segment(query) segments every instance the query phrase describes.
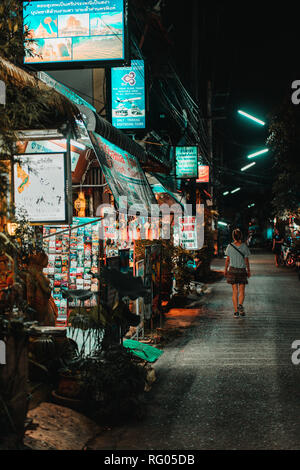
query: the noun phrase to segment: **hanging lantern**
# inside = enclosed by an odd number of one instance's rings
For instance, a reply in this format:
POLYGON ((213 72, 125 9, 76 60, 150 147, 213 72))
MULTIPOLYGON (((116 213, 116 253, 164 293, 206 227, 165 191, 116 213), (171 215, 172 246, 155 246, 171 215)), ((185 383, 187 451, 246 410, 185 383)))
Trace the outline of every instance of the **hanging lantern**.
POLYGON ((15 223, 8 222, 7 225, 7 231, 10 236, 14 236, 18 227, 18 225, 19 224, 15 223))
POLYGON ((86 205, 86 201, 85 196, 83 191, 79 192, 78 197, 75 201, 74 203, 74 207, 77 212, 77 216, 80 217, 85 217, 86 205))

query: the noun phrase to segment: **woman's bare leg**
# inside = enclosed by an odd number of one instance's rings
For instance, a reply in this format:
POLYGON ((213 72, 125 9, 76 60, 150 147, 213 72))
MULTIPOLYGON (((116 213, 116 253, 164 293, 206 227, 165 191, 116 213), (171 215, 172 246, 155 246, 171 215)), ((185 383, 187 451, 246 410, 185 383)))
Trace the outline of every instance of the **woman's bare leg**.
POLYGON ((239 284, 239 305, 243 305, 243 304, 245 297, 245 284, 239 284))
POLYGON ((238 284, 233 284, 232 287, 232 299, 235 313, 236 312, 238 311, 238 284))

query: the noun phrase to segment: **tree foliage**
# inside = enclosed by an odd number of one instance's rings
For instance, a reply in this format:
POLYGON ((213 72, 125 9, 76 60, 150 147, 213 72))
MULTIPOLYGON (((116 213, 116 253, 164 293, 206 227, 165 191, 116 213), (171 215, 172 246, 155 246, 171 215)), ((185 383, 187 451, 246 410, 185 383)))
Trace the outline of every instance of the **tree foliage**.
POLYGON ((268 147, 272 150, 274 157, 274 176, 272 205, 274 210, 274 214, 283 217, 289 214, 297 212, 300 204, 300 189, 299 185, 300 179, 300 107, 292 104, 289 96, 282 104, 272 118, 269 128, 269 136, 267 140, 268 147))

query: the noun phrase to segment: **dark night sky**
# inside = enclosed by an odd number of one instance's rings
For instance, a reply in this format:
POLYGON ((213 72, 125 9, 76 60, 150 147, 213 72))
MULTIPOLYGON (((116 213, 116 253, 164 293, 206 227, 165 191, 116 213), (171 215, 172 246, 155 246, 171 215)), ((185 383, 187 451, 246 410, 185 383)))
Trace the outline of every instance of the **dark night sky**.
MULTIPOLYGON (((237 113, 237 109, 243 109, 268 122, 272 113, 285 96, 291 96, 291 84, 293 80, 300 79, 299 51, 300 14, 289 2, 240 2, 237 6, 227 2, 199 1, 198 26, 200 102, 201 109, 206 112, 206 100, 204 91, 208 78, 213 79, 214 93, 228 93, 227 99, 215 96, 214 103, 215 108, 224 107, 224 110, 215 111, 215 115, 222 115, 227 118, 223 121, 219 121, 214 130, 215 134, 222 134, 224 141, 224 161, 230 168, 238 170, 249 162, 245 157, 249 153, 265 146, 267 127, 262 128, 240 117, 237 113)), ((185 0, 183 9, 182 2, 168 1, 165 13, 166 23, 174 25, 171 33, 175 44, 177 66, 187 88, 192 89, 191 74, 192 55, 195 49, 191 33, 194 15, 191 13, 194 0, 185 0)), ((270 153, 264 160, 258 158, 256 165, 245 173, 245 185, 225 175, 221 175, 222 190, 228 189, 232 185, 243 187, 238 200, 245 204, 256 199, 257 205, 262 203, 267 193, 271 188, 262 183, 261 176, 271 175, 272 157, 270 153), (246 179, 249 174, 257 175, 257 181, 260 185, 247 185, 246 179)))

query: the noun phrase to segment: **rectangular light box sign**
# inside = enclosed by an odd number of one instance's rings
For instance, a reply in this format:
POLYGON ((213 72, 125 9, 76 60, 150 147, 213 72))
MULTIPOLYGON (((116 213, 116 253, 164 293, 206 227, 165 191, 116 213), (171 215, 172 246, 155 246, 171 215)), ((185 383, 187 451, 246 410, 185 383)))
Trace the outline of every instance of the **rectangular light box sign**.
POLYGON ((196 181, 198 183, 209 183, 209 166, 207 165, 198 164, 198 177, 196 181))
POLYGON ((41 153, 39 154, 28 154, 18 155, 15 157, 17 161, 14 165, 14 200, 17 210, 20 209, 26 210, 26 215, 31 223, 39 224, 58 223, 68 223, 67 210, 67 186, 68 186, 66 174, 66 153, 41 153))
POLYGON ((176 178, 197 178, 198 174, 198 146, 175 146, 176 170, 176 178))
POLYGON ((145 117, 146 113, 145 108, 145 77, 144 60, 131 60, 131 67, 115 67, 111 69, 112 110, 112 125, 118 128, 125 129, 130 129, 145 128, 145 117))
POLYGON ((24 64, 39 64, 38 70, 42 70, 44 64, 46 70, 51 63, 57 68, 81 66, 94 67, 96 62, 118 61, 122 62, 125 58, 125 10, 126 0, 95 0, 91 1, 81 0, 71 1, 45 0, 35 1, 23 1, 24 28, 28 28, 29 34, 26 47, 31 49, 33 56, 27 51, 24 60, 24 64))

